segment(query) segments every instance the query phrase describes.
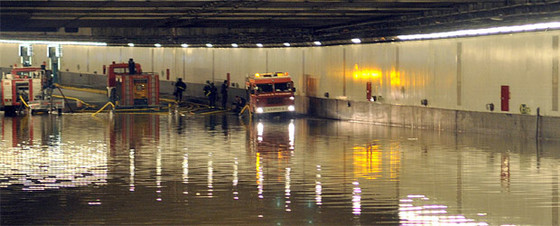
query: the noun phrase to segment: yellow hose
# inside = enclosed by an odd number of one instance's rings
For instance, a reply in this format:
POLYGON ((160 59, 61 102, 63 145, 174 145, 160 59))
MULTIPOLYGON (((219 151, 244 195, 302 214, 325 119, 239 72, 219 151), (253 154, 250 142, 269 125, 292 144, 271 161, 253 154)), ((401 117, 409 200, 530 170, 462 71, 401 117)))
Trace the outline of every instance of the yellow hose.
MULTIPOLYGON (((70 99, 73 100, 78 101, 89 107, 94 108, 95 108, 95 105, 92 105, 85 102, 79 99, 74 97, 70 97, 66 96, 66 99, 70 99)), ((64 97, 57 95, 52 95, 52 97, 60 98, 64 98, 64 97)))
POLYGON ((94 116, 105 109, 108 105, 110 105, 114 108, 112 109, 115 109, 115 105, 111 102, 106 102, 108 103, 104 105, 101 109, 91 115, 94 116))
POLYGON ((28 108, 30 108, 28 104, 26 102, 21 95, 19 97, 23 104, 28 108))

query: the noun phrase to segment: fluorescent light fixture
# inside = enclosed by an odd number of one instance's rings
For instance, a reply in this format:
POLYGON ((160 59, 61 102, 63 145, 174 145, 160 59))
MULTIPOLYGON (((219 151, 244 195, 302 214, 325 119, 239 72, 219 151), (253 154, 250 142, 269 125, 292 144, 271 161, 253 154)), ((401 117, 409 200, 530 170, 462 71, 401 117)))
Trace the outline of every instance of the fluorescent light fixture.
POLYGON ((504 33, 511 33, 520 32, 535 31, 553 29, 560 29, 560 22, 550 22, 548 23, 541 23, 521 25, 511 26, 496 27, 480 29, 476 29, 462 30, 447 32, 442 32, 426 34, 402 35, 397 36, 398 39, 403 40, 433 39, 444 38, 448 38, 470 36, 476 36, 497 34, 504 33))
POLYGON ((158 48, 163 46, 159 43, 154 44, 155 48, 156 46, 158 48))
POLYGON ((314 45, 315 45, 319 46, 323 44, 319 41, 314 41, 314 43, 313 41, 314 45))
POLYGON ((238 46, 238 44, 234 43, 232 43, 231 46, 235 48, 239 47, 238 46))
POLYGON ((184 43, 180 45, 182 46, 180 47, 187 48, 188 46, 188 44, 184 43))
POLYGON ((291 43, 286 42, 282 44, 285 46, 288 47, 292 46, 289 44, 291 43))
POLYGON ((212 48, 214 46, 212 44, 208 43, 205 45, 209 48, 212 48))
POLYGON ((4 40, 0 39, 0 43, 6 43, 23 44, 27 44, 31 45, 35 44, 54 45, 74 45, 95 46, 107 46, 107 43, 103 42, 88 42, 68 41, 44 41, 36 40, 32 41, 18 40, 4 40))
POLYGON ((357 44, 361 43, 361 39, 358 38, 355 38, 351 39, 352 42, 356 44, 357 44))
POLYGON ((134 47, 136 45, 133 43, 128 43, 129 48, 130 47, 134 47))
POLYGON ((261 43, 257 43, 256 45, 257 47, 262 48, 263 46, 263 44, 261 43))

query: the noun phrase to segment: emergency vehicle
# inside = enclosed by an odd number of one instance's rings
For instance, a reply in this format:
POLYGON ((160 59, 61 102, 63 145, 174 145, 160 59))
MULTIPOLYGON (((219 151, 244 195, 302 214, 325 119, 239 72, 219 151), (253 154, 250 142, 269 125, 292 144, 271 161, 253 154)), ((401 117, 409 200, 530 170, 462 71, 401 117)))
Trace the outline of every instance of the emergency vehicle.
POLYGON ((25 103, 37 100, 43 99, 44 95, 43 91, 46 84, 51 75, 51 71, 47 70, 43 67, 40 68, 36 67, 14 67, 10 74, 2 74, 1 81, 1 94, 2 106, 6 115, 15 115, 18 111, 23 110, 25 101, 25 103))
POLYGON ((116 103, 116 107, 126 108, 149 107, 157 107, 159 104, 159 78, 157 74, 143 72, 140 64, 136 63, 117 63, 113 62, 108 68, 107 79, 107 83, 108 95, 111 101, 116 103))
POLYGON ((294 94, 296 90, 292 80, 288 73, 277 72, 275 73, 267 73, 261 74, 257 73, 251 76, 246 79, 246 85, 249 97, 249 110, 254 114, 261 115, 259 114, 278 113, 291 113, 295 112, 295 98, 294 94))

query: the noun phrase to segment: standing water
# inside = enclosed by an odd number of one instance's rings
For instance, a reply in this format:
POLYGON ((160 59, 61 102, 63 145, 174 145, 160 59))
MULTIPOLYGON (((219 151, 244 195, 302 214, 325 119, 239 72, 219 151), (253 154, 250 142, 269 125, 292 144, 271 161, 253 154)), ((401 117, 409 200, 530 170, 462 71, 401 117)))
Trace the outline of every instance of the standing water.
POLYGON ((360 225, 397 224, 550 225, 559 225, 559 175, 560 143, 540 143, 519 138, 464 134, 395 128, 348 122, 312 119, 250 121, 230 115, 121 115, 92 117, 88 114, 70 114, 61 116, 44 115, 13 118, 0 116, 1 123, 0 160, 0 225, 27 224, 195 224, 360 225))

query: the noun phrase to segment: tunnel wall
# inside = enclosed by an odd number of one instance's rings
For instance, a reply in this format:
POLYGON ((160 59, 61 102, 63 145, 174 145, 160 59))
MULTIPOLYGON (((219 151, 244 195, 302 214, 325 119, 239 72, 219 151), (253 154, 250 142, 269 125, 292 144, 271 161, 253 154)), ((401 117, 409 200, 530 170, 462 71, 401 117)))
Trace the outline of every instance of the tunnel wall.
MULTIPOLYGON (((558 38, 560 31, 548 31, 449 39, 317 47, 275 48, 185 48, 167 47, 161 48, 108 46, 104 47, 63 45, 60 71, 84 74, 102 74, 103 65, 109 65, 112 61, 125 62, 130 58, 143 65, 143 70, 160 74, 160 79, 165 85, 181 77, 194 88, 186 92, 191 95, 199 95, 197 86, 209 79, 219 85, 229 72, 236 89, 243 90, 245 77, 256 72, 285 71, 291 74, 296 84, 299 103, 298 111, 323 116, 319 112, 334 112, 328 104, 310 104, 322 98, 324 103, 329 103, 333 100, 368 103, 366 99, 366 85, 369 81, 377 103, 397 109, 435 109, 439 112, 457 111, 485 113, 495 120, 515 116, 522 119, 520 107, 523 103, 528 108, 523 112, 534 117, 538 107, 542 116, 559 117, 559 62, 558 38), (509 109, 501 110, 502 86, 509 86, 509 109), (428 106, 421 106, 421 100, 427 100, 428 106), (488 105, 494 104, 494 110, 490 111, 488 105), (167 68, 171 72, 167 78, 167 68)), ((6 67, 19 63, 18 44, 0 44, 0 67, 6 67)), ((47 60, 46 45, 33 45, 33 61, 35 65, 47 60)), ((351 107, 354 112, 341 112, 327 115, 328 118, 358 119, 364 114, 351 107)), ((393 116, 387 124, 414 126, 420 122, 420 118, 408 118, 395 122, 393 116)), ((405 117, 418 117, 422 115, 401 113, 405 117)), ((442 126, 448 123, 439 122, 442 126)))

